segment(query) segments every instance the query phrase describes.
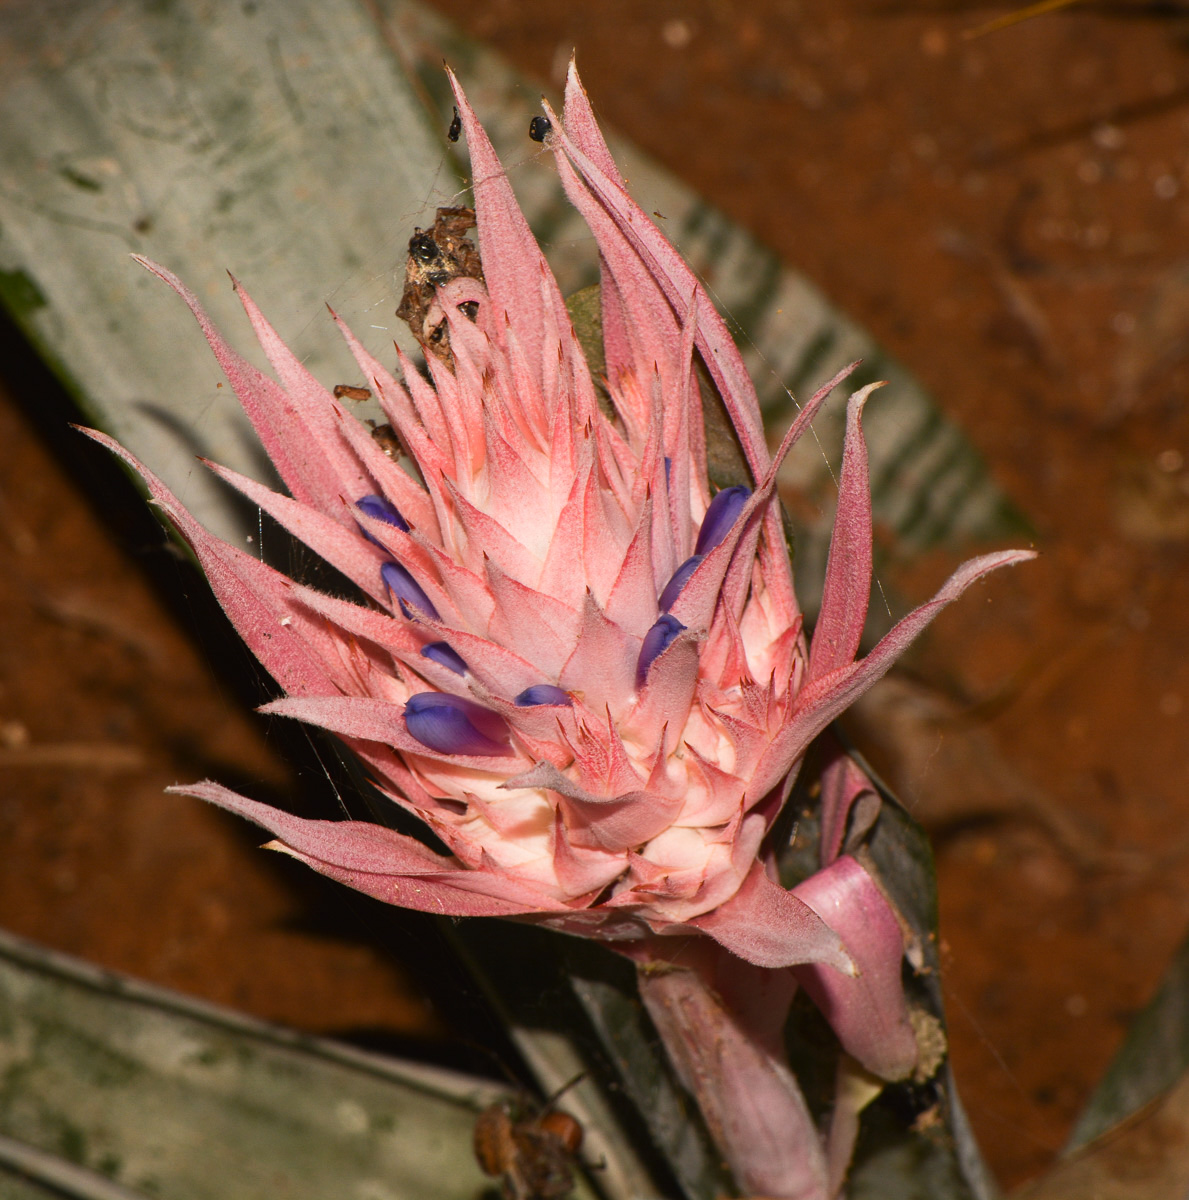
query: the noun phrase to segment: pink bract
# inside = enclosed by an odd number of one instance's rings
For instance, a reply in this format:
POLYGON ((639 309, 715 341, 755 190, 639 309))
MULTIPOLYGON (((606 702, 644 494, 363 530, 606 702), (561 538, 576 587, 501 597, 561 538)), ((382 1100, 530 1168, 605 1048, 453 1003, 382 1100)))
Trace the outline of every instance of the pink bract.
MULTIPOLYGON (((182 283, 148 262, 190 305, 289 492, 287 497, 222 467, 211 468, 348 578, 369 602, 356 604, 309 589, 204 531, 154 475, 99 434, 145 477, 153 496, 191 545, 231 621, 286 694, 266 708, 340 734, 390 800, 418 816, 451 852, 446 857, 377 824, 301 820, 207 782, 179 789, 237 812, 272 832, 275 846, 325 874, 388 902, 439 914, 519 916, 615 943, 698 930, 748 962, 768 969, 818 962, 851 974, 866 950, 851 954, 829 919, 828 888, 795 895, 774 882, 763 845, 809 742, 884 672, 935 614, 982 575, 1032 555, 1014 550, 974 559, 857 661, 871 578, 871 514, 861 415, 870 388, 850 399, 839 505, 820 617, 808 646, 775 500, 776 469, 845 371, 807 402, 774 455, 767 446, 754 389, 726 327, 685 263, 626 192, 574 71, 547 139, 568 195, 589 223, 600 249, 607 388, 616 413, 604 413, 560 294, 487 137, 457 84, 454 88, 471 158, 483 283, 461 278, 439 288, 454 369, 430 357, 430 382, 401 356, 402 384, 342 329, 363 374, 418 469, 420 480, 397 465, 289 351, 246 295, 239 295, 278 380, 260 373, 226 345, 182 283), (753 486, 716 501, 709 483, 696 358, 705 364, 731 417, 753 486)), ((854 889, 854 859, 842 859, 833 873, 854 889)))

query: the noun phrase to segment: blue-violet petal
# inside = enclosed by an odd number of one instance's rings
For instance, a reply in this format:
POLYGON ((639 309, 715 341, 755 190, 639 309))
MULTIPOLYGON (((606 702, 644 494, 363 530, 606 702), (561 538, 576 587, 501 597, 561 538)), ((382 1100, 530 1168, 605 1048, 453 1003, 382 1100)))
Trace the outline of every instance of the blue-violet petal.
POLYGON ((711 500, 701 526, 695 548, 695 553, 701 555, 708 554, 723 541, 733 526, 751 495, 751 489, 737 485, 722 489, 711 500))
POLYGON ((704 556, 699 553, 689 558, 678 567, 662 592, 658 602, 661 610, 665 613, 670 609, 680 593, 698 566, 703 560, 704 556))
POLYGON ((653 661, 667 648, 686 627, 674 617, 669 614, 663 614, 644 636, 636 670, 636 687, 643 686, 653 661))
POLYGON ((404 712, 407 733, 428 748, 446 754, 490 756, 508 755, 511 751, 506 743, 507 729, 500 717, 476 704, 448 693, 428 692, 415 694, 409 698, 404 712))
POLYGON ((356 507, 368 516, 385 522, 405 532, 409 532, 409 525, 395 507, 384 497, 374 494, 368 494, 356 501, 356 507))
POLYGON ((467 665, 460 655, 445 641, 438 641, 423 646, 419 652, 422 656, 432 660, 460 675, 466 674, 467 665))
POLYGON ((568 693, 559 687, 549 684, 540 684, 530 686, 517 695, 514 699, 514 703, 520 707, 526 707, 542 705, 572 705, 572 700, 568 693))
POLYGON ((417 609, 423 614, 435 620, 440 620, 437 610, 408 570, 397 562, 386 562, 380 568, 381 577, 391 593, 398 601, 405 616, 411 618, 415 615, 409 611, 410 607, 417 609))

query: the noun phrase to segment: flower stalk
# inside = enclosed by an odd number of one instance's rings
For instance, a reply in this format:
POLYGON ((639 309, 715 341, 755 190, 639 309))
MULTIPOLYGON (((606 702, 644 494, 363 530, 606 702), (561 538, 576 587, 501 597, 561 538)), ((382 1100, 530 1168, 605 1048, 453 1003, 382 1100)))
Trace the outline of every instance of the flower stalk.
POLYGON ((827 1193, 829 1177, 825 1150, 782 1046, 784 1027, 797 984, 789 971, 753 967, 704 939, 640 956, 637 975, 640 995, 680 1080, 694 1097, 737 1182, 748 1194, 792 1200, 819 1200, 827 1193))

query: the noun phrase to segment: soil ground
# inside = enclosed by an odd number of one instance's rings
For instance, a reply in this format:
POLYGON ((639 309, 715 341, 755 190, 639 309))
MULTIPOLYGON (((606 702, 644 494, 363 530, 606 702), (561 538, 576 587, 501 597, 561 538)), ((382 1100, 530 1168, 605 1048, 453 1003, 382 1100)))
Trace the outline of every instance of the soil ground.
MULTIPOLYGON (((912 694, 928 711, 898 740, 865 718, 876 755, 937 836, 948 1001, 956 1076, 982 1146, 1001 1181, 1010 1186, 1044 1169, 1189 925, 1189 416, 1189 28, 1165 6, 1095 4, 969 41, 962 33, 999 11, 979 5, 841 0, 664 0, 645 6, 622 0, 438 0, 443 11, 551 87, 574 45, 599 113, 807 274, 922 379, 986 457, 996 478, 1035 525, 1041 556, 947 612, 912 661, 912 694)), ((25 418, 45 383, 12 352, 0 422, 0 808, 0 925, 95 961, 319 1032, 368 1029, 454 1046, 461 1035, 400 966, 426 954, 428 932, 414 921, 375 935, 374 911, 254 847, 256 835, 194 802, 162 799, 164 785, 209 774, 265 796, 300 791, 304 779, 276 753, 277 731, 245 715, 244 697, 221 692, 187 629, 204 609, 151 526, 94 513, 98 485, 68 435, 25 418)), ((956 549, 896 570, 898 593, 923 599, 962 555, 956 549)))

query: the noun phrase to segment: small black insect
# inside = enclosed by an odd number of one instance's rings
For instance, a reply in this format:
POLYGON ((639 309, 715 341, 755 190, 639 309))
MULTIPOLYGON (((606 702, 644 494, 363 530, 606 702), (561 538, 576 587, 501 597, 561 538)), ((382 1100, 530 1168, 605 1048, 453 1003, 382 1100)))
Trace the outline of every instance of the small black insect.
POLYGON ((529 125, 529 138, 539 143, 543 143, 546 137, 552 129, 551 121, 545 116, 538 115, 532 118, 529 125))
POLYGON ((448 140, 454 144, 458 141, 461 133, 462 125, 460 115, 456 106, 452 112, 454 113, 453 118, 449 126, 447 134, 448 140))
POLYGON ((450 265, 446 260, 438 243, 427 233, 418 228, 410 240, 408 249, 409 259, 420 265, 425 282, 437 288, 450 280, 453 275, 450 265))
POLYGON ((426 266, 441 258, 441 251, 434 239, 428 234, 418 229, 410 240, 408 246, 408 256, 421 265, 426 266))

